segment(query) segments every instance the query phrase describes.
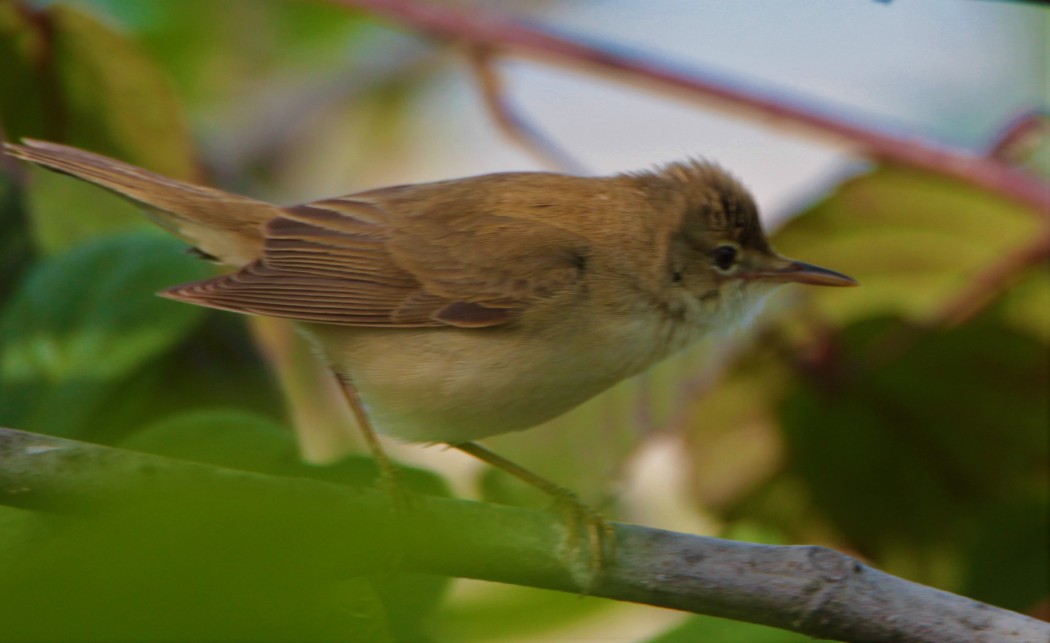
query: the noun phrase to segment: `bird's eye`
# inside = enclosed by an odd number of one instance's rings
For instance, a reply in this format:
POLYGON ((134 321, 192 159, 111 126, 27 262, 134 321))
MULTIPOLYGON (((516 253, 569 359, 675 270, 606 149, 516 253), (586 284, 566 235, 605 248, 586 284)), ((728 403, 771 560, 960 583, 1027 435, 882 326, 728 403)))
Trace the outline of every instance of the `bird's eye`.
POLYGON ((713 261, 715 266, 722 271, 726 271, 733 267, 736 261, 738 253, 737 249, 733 246, 727 245, 717 246, 713 253, 713 261))

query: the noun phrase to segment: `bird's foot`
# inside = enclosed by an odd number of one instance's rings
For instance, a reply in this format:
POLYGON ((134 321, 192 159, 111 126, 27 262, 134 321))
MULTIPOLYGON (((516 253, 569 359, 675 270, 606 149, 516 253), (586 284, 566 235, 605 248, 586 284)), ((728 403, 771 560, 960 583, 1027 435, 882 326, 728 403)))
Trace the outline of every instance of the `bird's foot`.
POLYGON ((615 532, 611 524, 599 513, 582 502, 574 492, 560 487, 547 489, 554 501, 554 508, 562 517, 565 531, 561 546, 561 556, 566 563, 570 573, 584 595, 590 593, 615 555, 615 532))

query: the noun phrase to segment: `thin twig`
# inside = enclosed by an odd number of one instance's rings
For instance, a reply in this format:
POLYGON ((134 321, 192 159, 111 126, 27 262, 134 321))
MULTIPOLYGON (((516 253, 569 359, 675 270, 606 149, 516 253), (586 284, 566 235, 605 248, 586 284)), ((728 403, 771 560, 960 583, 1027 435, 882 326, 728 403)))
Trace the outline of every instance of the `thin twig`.
MULTIPOLYGON (((272 514, 252 537, 263 542, 270 537, 283 544, 279 549, 260 549, 268 558, 258 563, 313 573, 320 564, 329 576, 354 576, 378 560, 401 559, 410 570, 575 592, 579 591, 559 551, 558 521, 546 512, 464 501, 422 498, 413 512, 390 512, 381 493, 317 481, 243 472, 0 428, 0 504, 64 514, 75 520, 99 520, 92 508, 134 501, 157 512, 157 500, 189 484, 196 490, 207 490, 206 507, 232 513, 223 520, 235 525, 246 498, 265 498, 272 514), (346 534, 366 531, 378 522, 404 537, 356 539, 352 546, 342 546, 346 534)), ((592 588, 592 595, 759 623, 834 640, 948 643, 1019 643, 1048 639, 1050 624, 886 574, 840 553, 822 547, 757 545, 620 524, 614 526, 618 553, 592 588)), ((206 531, 206 541, 220 550, 237 547, 222 530, 206 531)), ((207 524, 205 515, 185 517, 195 524, 207 524)))
POLYGON ((883 132, 851 122, 814 105, 771 92, 741 86, 710 74, 655 60, 611 46, 560 35, 549 29, 521 22, 478 6, 466 8, 416 0, 319 0, 327 3, 368 12, 438 36, 493 49, 534 55, 550 60, 578 64, 588 68, 615 72, 618 77, 645 81, 653 86, 709 101, 731 111, 734 116, 745 115, 766 123, 780 123, 839 140, 876 159, 922 169, 990 190, 1035 210, 1039 215, 1050 219, 1050 187, 1023 171, 986 156, 914 138, 883 132))
POLYGON ((1007 163, 1015 164, 1022 160, 1050 136, 1050 114, 1044 111, 1035 111, 1023 114, 1009 122, 995 138, 989 147, 988 156, 1007 163))
POLYGON ((506 95, 501 77, 495 66, 495 52, 488 46, 476 46, 470 48, 469 59, 486 107, 500 130, 505 136, 521 147, 548 168, 575 174, 586 174, 585 168, 550 139, 544 136, 534 127, 515 109, 506 95))

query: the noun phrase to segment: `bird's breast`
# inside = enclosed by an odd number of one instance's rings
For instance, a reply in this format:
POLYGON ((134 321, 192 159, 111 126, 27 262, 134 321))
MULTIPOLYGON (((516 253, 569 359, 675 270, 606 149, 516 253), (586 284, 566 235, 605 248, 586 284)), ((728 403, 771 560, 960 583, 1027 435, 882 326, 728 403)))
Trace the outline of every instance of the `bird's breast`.
POLYGON ((592 321, 576 318, 573 324, 535 329, 514 325, 483 329, 432 328, 414 329, 384 329, 308 324, 301 326, 332 366, 356 385, 377 431, 411 441, 457 443, 536 426, 565 412, 665 356, 659 331, 646 317, 625 317, 592 321))

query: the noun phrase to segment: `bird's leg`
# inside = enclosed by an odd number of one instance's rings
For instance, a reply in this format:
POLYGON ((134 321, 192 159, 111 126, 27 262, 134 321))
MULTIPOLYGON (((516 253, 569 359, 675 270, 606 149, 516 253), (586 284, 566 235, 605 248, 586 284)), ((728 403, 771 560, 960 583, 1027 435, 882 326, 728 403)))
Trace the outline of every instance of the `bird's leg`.
POLYGON ((333 370, 342 392, 355 418, 356 422, 369 450, 373 457, 379 470, 379 479, 380 485, 389 496, 396 509, 403 509, 408 507, 411 503, 409 494, 399 469, 397 469, 384 450, 372 425, 362 402, 352 381, 333 370))
POLYGON ((475 457, 537 488, 553 498, 556 508, 565 515, 567 528, 564 553, 569 560, 570 571, 586 593, 592 588, 602 572, 607 559, 614 555, 615 538, 611 525, 598 513, 580 501, 576 494, 473 442, 451 444, 451 446, 475 457), (589 543, 588 568, 583 574, 576 563, 582 551, 581 542, 584 533, 589 543))

